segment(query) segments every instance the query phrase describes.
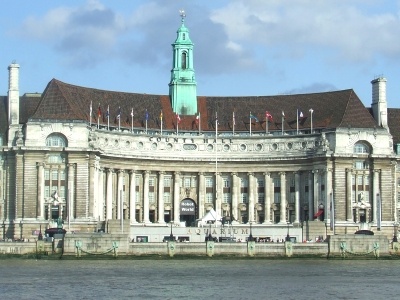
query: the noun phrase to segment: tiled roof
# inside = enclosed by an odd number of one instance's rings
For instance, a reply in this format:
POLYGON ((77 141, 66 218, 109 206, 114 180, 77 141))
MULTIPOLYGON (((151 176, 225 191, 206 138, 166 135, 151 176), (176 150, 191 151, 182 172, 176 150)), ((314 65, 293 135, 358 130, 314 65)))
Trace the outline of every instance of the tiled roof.
POLYGON ((390 129, 390 133, 392 134, 393 138, 393 143, 395 144, 400 143, 400 109, 389 108, 388 111, 388 125, 390 129))
MULTIPOLYGON (((313 108, 313 128, 335 128, 339 127, 372 128, 376 126, 375 121, 368 110, 362 103, 353 90, 340 91, 307 94, 268 96, 231 97, 198 97, 198 107, 201 117, 201 130, 215 130, 215 113, 218 112, 219 130, 231 131, 233 127, 233 111, 236 119, 235 131, 248 131, 250 126, 250 112, 258 119, 258 123, 252 118, 252 131, 265 131, 265 111, 269 111, 273 117, 273 121, 269 123, 268 130, 282 130, 282 110, 285 114, 284 125, 284 130, 297 129, 297 109, 303 112, 303 117, 299 119, 299 129, 311 128, 311 117, 309 109, 313 108)), ((89 121, 90 104, 92 101, 92 122, 97 124, 97 116, 99 106, 101 111, 100 124, 107 124, 106 112, 108 105, 110 109, 110 125, 117 126, 117 116, 119 108, 121 108, 121 126, 130 128, 131 124, 130 114, 132 109, 134 114, 133 123, 134 127, 145 127, 145 111, 149 112, 148 128, 160 128, 160 112, 163 111, 163 129, 176 129, 176 117, 173 113, 168 95, 157 95, 141 94, 107 91, 71 85, 54 79, 49 83, 35 112, 30 118, 35 119, 78 120, 89 121)), ((179 129, 186 130, 197 130, 195 116, 180 116, 182 121, 179 125, 179 129)))

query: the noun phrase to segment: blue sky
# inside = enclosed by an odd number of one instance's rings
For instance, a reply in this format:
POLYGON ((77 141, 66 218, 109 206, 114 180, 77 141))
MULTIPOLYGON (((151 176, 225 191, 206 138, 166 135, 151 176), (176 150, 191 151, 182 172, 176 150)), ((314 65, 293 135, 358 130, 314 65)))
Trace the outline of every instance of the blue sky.
POLYGON ((37 1, 3 0, 0 12, 0 31, 2 43, 0 61, 3 70, 0 74, 0 95, 6 95, 8 86, 8 65, 15 60, 20 66, 20 92, 43 92, 48 82, 53 78, 72 84, 100 89, 164 95, 168 94, 168 86, 172 64, 172 47, 180 22, 179 9, 185 9, 187 17, 185 23, 190 31, 190 36, 195 45, 194 56, 198 96, 213 96, 272 95, 317 92, 353 88, 366 106, 371 104, 371 80, 379 76, 387 78, 387 98, 389 107, 400 107, 400 1, 388 0, 212 0, 91 0, 87 1, 67 0, 41 0, 37 1))

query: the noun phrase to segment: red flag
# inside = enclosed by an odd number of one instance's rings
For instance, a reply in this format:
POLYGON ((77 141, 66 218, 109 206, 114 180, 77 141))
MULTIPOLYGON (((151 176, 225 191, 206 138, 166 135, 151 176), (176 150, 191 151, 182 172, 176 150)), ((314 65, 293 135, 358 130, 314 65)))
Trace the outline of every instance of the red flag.
POLYGON ((177 122, 179 125, 181 121, 180 115, 179 117, 179 114, 176 114, 177 122))
POLYGON ((102 114, 101 108, 99 103, 98 110, 98 117, 100 118, 102 114))
POLYGON ((195 124, 199 124, 200 114, 200 112, 196 117, 195 122, 197 123, 195 124))
POLYGON ((273 118, 269 111, 266 111, 265 115, 266 119, 267 119, 272 122, 273 120, 273 118))

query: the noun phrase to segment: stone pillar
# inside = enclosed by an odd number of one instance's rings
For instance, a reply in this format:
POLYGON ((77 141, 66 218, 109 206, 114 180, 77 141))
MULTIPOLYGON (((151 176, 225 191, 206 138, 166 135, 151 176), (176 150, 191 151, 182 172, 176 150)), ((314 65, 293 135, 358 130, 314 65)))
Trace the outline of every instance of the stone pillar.
POLYGON ((346 183, 347 187, 346 202, 346 217, 348 222, 353 222, 352 205, 352 169, 346 169, 346 183))
POLYGON ((264 220, 264 224, 270 224, 271 222, 271 212, 270 214, 271 206, 271 175, 269 172, 265 172, 264 175, 264 186, 265 184, 264 193, 265 197, 264 208, 264 213, 265 217, 264 220))
POLYGON ((165 172, 161 171, 159 172, 158 189, 158 223, 163 224, 165 224, 164 215, 164 176, 165 172))
POLYGON ((92 159, 92 155, 89 169, 89 195, 88 204, 87 217, 92 218, 93 218, 94 214, 93 213, 94 209, 94 205, 95 191, 96 190, 95 183, 95 163, 92 159))
POLYGON ((112 179, 113 169, 108 169, 107 172, 107 181, 106 200, 106 219, 108 220, 112 219, 112 202, 113 188, 112 179))
POLYGON ((249 199, 248 212, 248 222, 254 223, 254 210, 255 206, 254 195, 254 174, 251 172, 249 172, 248 175, 248 187, 249 185, 248 194, 249 199))
POLYGON ((98 193, 97 200, 97 216, 96 216, 98 220, 103 221, 104 219, 104 170, 103 168, 99 168, 98 171, 98 182, 97 195, 98 193))
POLYGON ((75 189, 74 185, 75 173, 75 164, 69 164, 67 165, 68 169, 68 204, 67 202, 68 208, 68 217, 72 219, 74 219, 75 214, 74 211, 75 204, 74 202, 75 196, 74 198, 75 192, 74 194, 75 189))
POLYGON ((313 186, 313 182, 312 177, 313 173, 311 170, 308 175, 308 185, 309 189, 308 198, 308 220, 313 220, 313 193, 314 191, 313 186))
POLYGON ((286 209, 287 204, 286 197, 286 173, 284 172, 280 172, 280 178, 281 194, 280 213, 280 224, 285 224, 287 223, 286 216, 286 209))
POLYGON ((117 210, 117 218, 118 220, 123 219, 123 204, 124 200, 123 193, 123 184, 124 170, 118 170, 118 174, 117 191, 117 206, 116 204, 117 210))
POLYGON ((205 207, 205 177, 203 172, 199 172, 201 173, 198 173, 199 177, 199 182, 198 201, 198 216, 200 220, 204 215, 205 207))
POLYGON ((150 171, 145 171, 144 174, 143 194, 143 223, 150 223, 149 216, 149 181, 150 171))
POLYGON ((300 173, 298 172, 294 172, 295 182, 295 218, 294 223, 300 223, 300 208, 301 210, 300 203, 300 173))
POLYGON ((216 187, 215 196, 215 211, 216 211, 218 215, 222 216, 222 188, 221 177, 221 173, 217 172, 215 175, 215 189, 216 187))
POLYGON ((378 219, 377 218, 377 209, 378 211, 377 204, 377 194, 381 194, 379 185, 380 179, 380 170, 378 169, 374 169, 373 172, 373 186, 372 190, 373 194, 372 200, 373 198, 372 211, 372 216, 373 220, 371 221, 376 224, 378 219))
POLYGON ((174 213, 173 218, 175 224, 178 224, 180 221, 180 215, 179 211, 180 205, 180 172, 175 172, 174 183, 174 202, 173 209, 174 213))
POLYGON ((235 171, 231 174, 232 178, 232 205, 231 214, 232 212, 231 219, 232 221, 237 220, 238 220, 238 204, 239 196, 238 189, 239 191, 238 184, 238 175, 235 171))
POLYGON ((325 217, 327 220, 327 224, 330 224, 331 215, 331 198, 333 193, 332 178, 332 173, 333 169, 331 168, 327 168, 326 175, 325 198, 326 198, 325 211, 325 217))
POLYGON ((313 170, 313 204, 311 208, 309 209, 313 211, 310 220, 312 220, 314 219, 314 215, 317 211, 318 213, 319 201, 320 190, 319 179, 319 170, 313 170))
POLYGON ((38 204, 39 208, 38 213, 38 219, 39 219, 43 220, 45 216, 45 209, 44 190, 44 163, 37 163, 38 169, 38 204))
POLYGON ((130 191, 129 205, 130 211, 130 223, 137 223, 136 218, 136 175, 135 170, 130 170, 130 185, 129 183, 130 191))

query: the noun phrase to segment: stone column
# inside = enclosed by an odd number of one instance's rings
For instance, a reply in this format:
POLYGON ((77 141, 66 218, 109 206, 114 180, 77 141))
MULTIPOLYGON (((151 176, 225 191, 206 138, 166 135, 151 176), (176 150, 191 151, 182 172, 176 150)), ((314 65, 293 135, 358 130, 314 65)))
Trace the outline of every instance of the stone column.
POLYGON ((249 200, 248 211, 248 221, 250 224, 250 222, 254 223, 254 210, 255 206, 254 193, 254 174, 251 172, 249 172, 248 175, 248 184, 249 188, 248 193, 249 200))
POLYGON ((143 194, 143 223, 150 223, 149 216, 149 181, 150 171, 145 171, 144 174, 143 194))
POLYGON ((74 206, 75 208, 74 198, 75 192, 74 194, 75 189, 74 185, 75 173, 75 164, 73 164, 71 163, 67 165, 68 169, 68 204, 67 202, 68 207, 67 209, 69 218, 74 219, 74 206))
POLYGON ((294 172, 295 182, 295 218, 294 223, 300 223, 300 208, 301 210, 300 203, 300 173, 298 172, 294 172))
POLYGON ((204 215, 205 205, 205 177, 203 172, 199 172, 198 174, 199 178, 199 182, 198 201, 198 216, 200 220, 204 215))
POLYGON ((287 223, 286 216, 286 207, 287 203, 286 198, 286 174, 287 173, 283 172, 278 173, 280 174, 281 195, 280 212, 280 224, 285 224, 287 223))
POLYGON ((312 221, 313 219, 313 191, 314 193, 313 184, 313 178, 312 180, 313 173, 311 170, 308 175, 308 185, 309 189, 308 196, 308 220, 312 221))
POLYGON ((123 197, 123 184, 124 170, 120 170, 122 169, 118 170, 118 174, 117 191, 117 206, 116 204, 117 210, 117 218, 118 220, 123 219, 123 197))
POLYGON ((174 175, 175 175, 174 180, 174 203, 173 208, 174 214, 173 219, 175 224, 178 224, 180 221, 180 211, 179 213, 180 205, 180 172, 176 171, 174 175))
POLYGON ((353 222, 352 205, 352 169, 346 169, 346 183, 347 187, 346 202, 346 213, 347 221, 349 222, 353 222))
POLYGON ((38 213, 38 219, 39 219, 43 220, 45 216, 45 210, 44 191, 44 163, 37 163, 38 169, 38 204, 39 208, 38 213))
POLYGON ((97 200, 97 216, 96 216, 98 220, 103 221, 104 219, 104 174, 104 170, 103 168, 99 168, 98 171, 98 182, 97 195, 98 193, 97 200))
POLYGON ((161 171, 159 172, 158 189, 158 223, 163 224, 165 224, 164 215, 164 176, 165 172, 161 171))
POLYGON ((112 218, 112 204, 113 186, 112 179, 113 169, 108 169, 107 172, 107 179, 106 204, 106 218, 107 220, 111 220, 112 218))
POLYGON ((130 191, 129 205, 130 213, 130 224, 137 223, 136 216, 136 175, 135 170, 130 170, 130 185, 129 183, 130 191))
POLYGON ((232 178, 232 205, 231 214, 232 212, 231 219, 232 221, 237 220, 238 220, 238 199, 239 195, 238 190, 239 190, 238 185, 238 175, 235 171, 231 174, 232 178))
POLYGON ((264 193, 265 197, 264 208, 264 216, 265 216, 264 220, 264 224, 271 224, 271 179, 271 175, 269 172, 265 172, 264 175, 264 186, 265 184, 264 193))
POLYGON ((378 219, 377 218, 377 194, 381 195, 379 183, 380 181, 380 170, 378 169, 374 169, 373 172, 373 186, 372 190, 373 194, 372 200, 373 198, 372 211, 372 216, 373 220, 372 221, 376 224, 378 219))
POLYGON ((319 202, 320 189, 319 178, 319 170, 313 170, 313 204, 311 208, 313 212, 310 220, 313 220, 314 218, 314 214, 318 212, 319 202))
POLYGON ((215 175, 215 189, 216 187, 215 196, 215 211, 216 211, 218 215, 222 216, 222 188, 221 177, 221 173, 217 172, 215 175))
POLYGON ((92 218, 93 218, 93 216, 95 196, 94 194, 96 189, 95 184, 95 162, 92 161, 92 156, 91 159, 89 170, 89 197, 88 202, 87 217, 92 218))

